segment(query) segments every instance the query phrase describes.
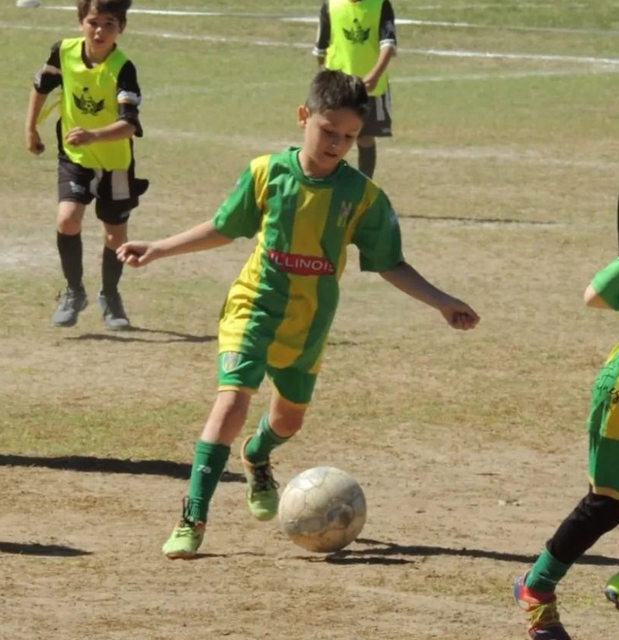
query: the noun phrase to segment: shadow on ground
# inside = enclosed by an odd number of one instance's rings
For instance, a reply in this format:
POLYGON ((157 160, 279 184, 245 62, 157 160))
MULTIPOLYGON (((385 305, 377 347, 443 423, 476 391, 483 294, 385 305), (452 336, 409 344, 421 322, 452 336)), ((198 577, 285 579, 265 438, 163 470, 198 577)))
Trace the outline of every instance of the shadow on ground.
POLYGON ((90 555, 90 552, 61 545, 49 545, 34 543, 16 543, 0 541, 0 553, 36 556, 67 557, 72 557, 90 555))
MULTIPOLYGON (((111 458, 102 458, 91 456, 68 456, 52 457, 17 455, 0 455, 0 466, 11 466, 44 468, 82 472, 90 472, 143 475, 157 475, 186 480, 190 478, 191 468, 190 464, 164 460, 126 460, 111 458)), ((225 471, 221 478, 221 482, 246 482, 243 474, 225 471)))
MULTIPOLYGON (((486 559, 497 561, 531 564, 537 559, 537 555, 510 553, 468 548, 463 547, 458 549, 446 547, 418 545, 406 545, 369 539, 359 538, 355 543, 368 547, 361 549, 345 549, 320 558, 309 558, 310 561, 320 561, 329 563, 346 565, 355 564, 369 564, 390 565, 414 563, 414 558, 420 558, 432 556, 453 556, 486 559)), ((596 555, 584 555, 576 564, 617 567, 619 563, 618 558, 596 555)))

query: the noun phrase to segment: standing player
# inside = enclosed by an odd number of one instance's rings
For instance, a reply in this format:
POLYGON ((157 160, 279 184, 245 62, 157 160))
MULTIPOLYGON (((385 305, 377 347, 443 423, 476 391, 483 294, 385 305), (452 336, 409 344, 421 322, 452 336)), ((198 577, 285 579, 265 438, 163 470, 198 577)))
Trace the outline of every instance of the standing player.
POLYGON ((317 58, 319 66, 362 77, 371 96, 369 113, 357 140, 359 170, 369 177, 373 177, 376 164, 376 137, 392 137, 391 100, 387 68, 397 48, 394 10, 389 0, 325 0, 320 10, 318 35, 313 52, 317 58))
POLYGON ((88 304, 83 282, 83 265, 81 232, 86 206, 96 199, 96 215, 102 221, 104 229, 104 246, 102 260, 102 286, 99 295, 99 302, 107 328, 113 330, 127 329, 130 325, 118 290, 123 264, 116 257, 115 251, 127 238, 127 220, 148 186, 147 180, 136 180, 132 136, 143 136, 138 114, 141 96, 135 67, 117 46, 116 41, 125 28, 131 0, 77 0, 77 11, 83 37, 63 40, 53 45, 49 58, 36 77, 31 91, 26 119, 26 147, 37 156, 45 150, 37 126, 48 95, 56 88, 61 87, 60 116, 56 126, 58 147, 58 188, 57 245, 67 286, 52 317, 52 325, 60 327, 75 326, 79 314, 88 304))
MULTIPOLYGON (((603 535, 619 525, 619 343, 614 346, 594 382, 587 425, 589 434, 589 491, 560 525, 530 570, 515 581, 513 591, 517 603, 527 612, 529 620, 529 636, 534 640, 571 640, 561 622, 557 609, 555 589, 574 563, 603 535)), ((585 292, 585 301, 588 306, 619 311, 619 258, 615 260, 595 275, 585 292)), ((619 573, 607 583, 605 593, 609 600, 619 604, 619 573)))
POLYGON ((359 247, 361 270, 379 273, 389 284, 439 311, 452 328, 472 329, 480 319, 470 307, 427 282, 403 257, 398 219, 382 189, 343 160, 361 130, 368 105, 367 91, 362 79, 336 71, 323 70, 314 79, 305 105, 298 107, 298 121, 304 132, 303 146, 253 160, 213 219, 177 235, 154 242, 130 242, 118 248, 119 259, 138 267, 160 258, 223 246, 240 237, 258 237, 256 246, 227 296, 219 325, 219 391, 195 451, 188 496, 181 518, 162 550, 170 559, 194 557, 203 540, 209 505, 229 455, 231 445, 244 426, 251 398, 267 374, 274 386, 269 410, 260 420, 254 435, 242 443, 241 454, 248 485, 247 499, 250 512, 259 520, 271 520, 278 511, 278 490, 270 465, 270 453, 301 429, 321 365, 322 355, 339 299, 339 281, 346 264, 348 244, 359 247))

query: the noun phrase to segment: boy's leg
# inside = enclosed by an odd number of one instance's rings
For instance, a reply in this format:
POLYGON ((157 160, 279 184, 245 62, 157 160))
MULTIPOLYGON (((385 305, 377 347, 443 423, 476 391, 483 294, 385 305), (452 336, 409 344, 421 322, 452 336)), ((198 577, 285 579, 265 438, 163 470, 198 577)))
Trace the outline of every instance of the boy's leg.
POLYGON ((130 322, 125 311, 118 287, 123 270, 123 263, 117 259, 116 250, 122 244, 127 241, 127 223, 114 224, 104 221, 105 242, 102 257, 102 286, 99 296, 99 304, 102 311, 106 327, 111 330, 124 330, 130 328, 130 322))
POLYGON ((63 273, 67 283, 67 288, 60 298, 59 304, 52 317, 53 326, 69 327, 75 325, 79 314, 87 305, 87 299, 83 284, 83 254, 81 232, 81 227, 86 205, 81 203, 70 201, 61 201, 58 206, 57 227, 57 245, 63 273))
POLYGON ((367 136, 357 139, 358 155, 358 167, 360 171, 370 178, 373 178, 376 165, 376 141, 374 137, 370 136, 367 136))
POLYGON ((254 434, 246 439, 241 448, 241 455, 248 484, 247 499, 250 512, 258 519, 264 521, 272 519, 276 516, 279 502, 278 485, 273 476, 270 461, 270 454, 274 449, 288 441, 302 426, 305 414, 313 392, 316 376, 293 369, 277 370, 269 368, 268 372, 274 386, 273 393, 268 414, 263 415, 254 434))
POLYGON ((189 494, 184 504, 182 519, 174 529, 170 538, 163 546, 163 552, 169 559, 194 558, 204 536, 204 526, 207 520, 210 503, 226 464, 230 451, 230 446, 241 430, 245 421, 251 396, 241 391, 220 391, 206 423, 200 439, 196 444, 189 489, 189 494))

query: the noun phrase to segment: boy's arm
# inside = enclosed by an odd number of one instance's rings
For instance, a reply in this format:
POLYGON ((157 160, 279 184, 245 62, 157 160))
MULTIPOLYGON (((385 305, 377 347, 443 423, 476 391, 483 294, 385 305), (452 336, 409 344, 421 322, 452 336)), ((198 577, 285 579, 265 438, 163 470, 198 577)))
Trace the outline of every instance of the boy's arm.
POLYGON ((373 91, 382 75, 386 70, 392 58, 396 55, 397 49, 397 43, 395 23, 395 14, 392 6, 389 0, 385 0, 382 4, 379 28, 379 40, 380 52, 377 61, 374 67, 364 78, 368 91, 373 91))
POLYGON ((319 69, 323 69, 326 56, 326 52, 331 40, 331 31, 330 18, 328 8, 328 3, 326 0, 322 5, 320 10, 318 31, 315 45, 312 52, 314 56, 316 56, 319 69))
POLYGON ((217 231, 212 221, 206 221, 188 230, 162 240, 151 242, 132 241, 125 243, 118 248, 116 253, 119 260, 124 263, 136 267, 143 266, 157 259, 186 253, 202 251, 223 246, 233 241, 217 231))
POLYGON ((381 277, 406 294, 438 310, 452 327, 458 329, 471 329, 475 327, 480 319, 476 312, 464 302, 440 290, 429 282, 408 263, 402 262, 396 268, 386 271, 380 272, 381 277))
POLYGON ((590 307, 619 311, 619 258, 613 261, 595 275, 585 291, 584 298, 585 304, 590 307))
POLYGON ((67 143, 73 146, 78 146, 90 144, 94 142, 109 142, 127 139, 133 137, 137 127, 132 123, 125 120, 119 120, 109 125, 98 129, 87 130, 80 127, 75 128, 68 132, 65 139, 67 143))
POLYGON ((37 155, 41 154, 45 150, 45 146, 42 141, 39 134, 37 125, 39 116, 47 98, 47 95, 39 93, 34 87, 32 87, 29 98, 25 123, 25 136, 27 149, 32 153, 37 155))

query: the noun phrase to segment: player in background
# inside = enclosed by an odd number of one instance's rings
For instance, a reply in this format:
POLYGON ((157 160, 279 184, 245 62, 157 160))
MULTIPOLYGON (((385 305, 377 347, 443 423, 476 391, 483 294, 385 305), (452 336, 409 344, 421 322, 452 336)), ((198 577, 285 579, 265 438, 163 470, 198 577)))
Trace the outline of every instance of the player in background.
MULTIPOLYGON (((619 343, 612 348, 593 385, 587 425, 589 436, 588 492, 560 525, 532 567, 515 581, 513 591, 516 601, 527 612, 529 620, 529 636, 534 640, 570 640, 570 636, 562 625, 557 608, 555 589, 573 565, 601 536, 617 527, 619 523, 619 343)), ((585 302, 590 307, 619 311, 619 257, 595 275, 584 294, 585 302)), ((607 582, 605 593, 608 599, 619 605, 619 573, 607 582)))
POLYGON ((390 0, 325 0, 320 8, 318 36, 312 53, 317 57, 319 68, 340 70, 363 78, 370 96, 370 110, 357 140, 359 170, 371 179, 374 175, 377 157, 376 137, 392 137, 391 97, 387 69, 391 60, 396 54, 397 44, 394 11, 390 0))
POLYGON ((102 286, 99 295, 99 302, 107 329, 126 330, 130 325, 118 289, 124 264, 117 259, 115 251, 127 238, 127 224, 132 209, 138 206, 139 198, 147 189, 149 181, 136 179, 132 138, 143 136, 138 114, 141 97, 135 66, 117 46, 117 38, 124 32, 131 0, 77 0, 77 13, 83 37, 62 40, 53 45, 49 58, 36 76, 30 94, 25 126, 26 147, 34 154, 40 155, 45 149, 38 130, 38 121, 46 116, 44 108, 48 95, 60 87, 60 117, 56 126, 58 153, 58 187, 57 246, 67 286, 52 317, 52 325, 62 327, 75 326, 79 314, 88 304, 83 278, 82 223, 87 205, 96 199, 96 214, 103 224, 102 286))
POLYGON ((361 131, 368 106, 368 94, 361 78, 325 69, 312 81, 306 103, 297 109, 298 123, 305 133, 302 147, 256 158, 242 174, 234 190, 211 219, 177 235, 153 242, 129 242, 119 247, 118 257, 127 264, 141 266, 159 258, 220 247, 240 237, 256 237, 257 243, 236 281, 232 285, 222 309, 219 327, 219 391, 196 446, 189 488, 181 519, 162 549, 169 559, 194 557, 203 540, 210 502, 228 458, 231 446, 245 424, 251 398, 267 374, 273 386, 269 411, 262 416, 253 435, 242 443, 241 455, 247 482, 247 500, 250 511, 259 521, 275 518, 278 506, 278 485, 271 470, 270 453, 286 442, 301 428, 321 365, 323 352, 339 300, 339 281, 346 264, 348 244, 357 245, 361 270, 379 273, 383 279, 407 295, 437 309, 451 327, 464 330, 474 328, 480 318, 468 305, 433 286, 405 261, 402 251, 399 221, 385 193, 363 174, 350 166, 343 160, 361 131))

